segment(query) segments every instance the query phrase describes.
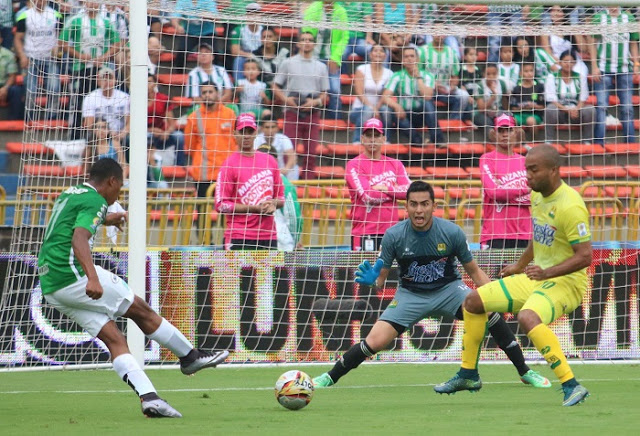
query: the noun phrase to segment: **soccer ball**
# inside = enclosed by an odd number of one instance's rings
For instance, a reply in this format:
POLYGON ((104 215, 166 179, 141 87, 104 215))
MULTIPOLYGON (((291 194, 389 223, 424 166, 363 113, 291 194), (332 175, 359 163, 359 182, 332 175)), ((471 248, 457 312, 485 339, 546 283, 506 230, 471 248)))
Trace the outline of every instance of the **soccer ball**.
POLYGON ((301 371, 296 370, 292 370, 286 372, 280 376, 275 385, 275 395, 278 402, 284 407, 291 410, 298 410, 304 408, 311 401, 314 390, 313 382, 309 375, 301 371))

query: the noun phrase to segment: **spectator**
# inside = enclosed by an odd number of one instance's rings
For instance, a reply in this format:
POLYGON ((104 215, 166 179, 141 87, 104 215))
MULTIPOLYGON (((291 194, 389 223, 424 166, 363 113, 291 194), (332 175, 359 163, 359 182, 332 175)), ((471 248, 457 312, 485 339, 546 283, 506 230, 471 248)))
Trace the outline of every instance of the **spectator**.
MULTIPOLYGON (((580 52, 588 52, 584 36, 578 34, 570 35, 566 35, 562 34, 562 27, 568 24, 564 8, 558 5, 555 5, 549 8, 548 19, 544 17, 544 21, 548 22, 552 31, 557 29, 557 31, 548 35, 539 35, 539 45, 542 51, 537 51, 540 57, 544 56, 544 52, 558 62, 561 54, 568 50, 572 51, 573 56, 576 60, 574 67, 574 71, 583 75, 589 75, 588 68, 580 56, 580 52)), ((550 65, 550 60, 546 58, 546 63, 550 65)), ((577 25, 578 21, 570 23, 577 25)))
POLYGON ((270 116, 261 118, 260 132, 256 138, 254 146, 257 150, 273 155, 277 160, 280 173, 290 181, 295 181, 299 179, 299 174, 300 170, 297 161, 296 151, 293 144, 290 139, 279 131, 277 120, 270 116))
POLYGON ((82 135, 81 129, 82 123, 81 111, 83 107, 83 97, 97 88, 96 77, 98 71, 105 63, 109 63, 120 50, 120 37, 109 21, 99 16, 100 3, 87 0, 84 9, 78 14, 68 19, 60 35, 63 49, 73 60, 72 70, 73 75, 70 123, 72 139, 79 139, 82 135))
POLYGON ((413 36, 406 30, 414 27, 419 18, 414 4, 392 3, 374 3, 374 21, 376 25, 394 28, 398 30, 394 32, 380 32, 380 42, 385 48, 389 47, 393 58, 395 48, 396 57, 395 62, 401 63, 403 48, 409 45, 413 36))
POLYGON ((317 177, 315 172, 316 162, 316 149, 319 139, 320 113, 318 109, 324 107, 326 101, 329 84, 327 66, 321 62, 313 58, 315 39, 311 32, 301 32, 297 45, 299 50, 297 55, 285 60, 278 70, 273 83, 274 100, 284 103, 284 124, 283 133, 297 144, 302 143, 305 149, 301 171, 300 179, 313 179, 317 177))
POLYGON ((484 77, 481 81, 475 96, 475 100, 476 108, 473 120, 474 124, 483 130, 483 135, 486 141, 488 138, 488 128, 493 125, 493 119, 497 116, 499 112, 505 110, 508 106, 508 87, 504 80, 498 78, 498 68, 496 64, 487 64, 485 68, 484 77))
POLYGON ((109 128, 110 136, 122 144, 127 143, 130 126, 130 98, 128 94, 115 88, 116 78, 114 70, 104 67, 98 72, 98 80, 99 88, 91 92, 84 98, 82 110, 83 126, 89 131, 93 131, 93 126, 96 120, 103 118, 107 121, 109 128))
POLYGON ((353 136, 353 143, 360 143, 360 138, 364 121, 373 118, 380 118, 379 112, 383 102, 382 93, 387 83, 393 74, 391 70, 382 66, 388 54, 380 44, 374 44, 369 55, 370 63, 361 65, 357 67, 354 77, 353 88, 356 99, 352 105, 349 116, 349 120, 356 126, 353 136))
POLYGON ((211 182, 216 180, 222 164, 236 148, 235 140, 233 134, 233 126, 236 117, 233 110, 223 105, 219 100, 217 88, 213 83, 204 82, 200 86, 199 93, 202 97, 200 106, 189 115, 184 131, 185 139, 185 151, 191 156, 191 166, 188 173, 196 182, 196 189, 199 197, 205 197, 211 182))
POLYGON ((148 140, 150 148, 156 151, 156 154, 161 157, 161 166, 185 165, 186 161, 183 150, 184 146, 184 133, 177 129, 176 120, 173 112, 174 108, 170 101, 169 96, 158 91, 157 81, 157 77, 153 75, 148 75, 148 106, 147 129, 148 140))
POLYGON ((382 121, 372 118, 364 123, 362 137, 363 153, 348 162, 346 166, 346 183, 350 194, 352 205, 352 212, 351 216, 352 224, 352 250, 357 251, 379 251, 382 238, 387 229, 398 222, 398 209, 397 201, 406 199, 406 194, 410 181, 403 165, 399 160, 388 157, 381 154, 381 148, 385 140, 385 136, 382 121))
POLYGON ((326 28, 321 31, 316 27, 305 27, 301 31, 311 33, 316 39, 314 50, 314 55, 325 63, 328 68, 329 88, 329 100, 324 118, 335 119, 339 118, 341 107, 340 95, 341 91, 340 75, 342 59, 349 40, 348 22, 346 10, 340 3, 334 3, 328 0, 312 2, 304 12, 303 21, 315 23, 330 23, 330 28, 326 28))
POLYGON ((88 174, 90 167, 99 160, 105 158, 109 158, 114 160, 122 166, 125 180, 128 178, 129 170, 121 143, 116 138, 112 137, 108 122, 105 118, 100 117, 93 123, 91 132, 89 145, 85 150, 85 172, 88 174))
POLYGON ((260 11, 261 7, 258 3, 249 3, 246 7, 246 18, 248 22, 245 24, 236 26, 230 34, 230 50, 231 54, 234 58, 233 65, 233 73, 234 82, 237 84, 239 80, 244 78, 244 64, 246 60, 252 57, 252 53, 262 46, 262 36, 263 26, 256 23, 253 19, 252 15, 260 11))
POLYGON ((284 176, 281 177, 284 189, 284 207, 276 210, 274 214, 277 234, 277 246, 279 251, 292 251, 298 248, 302 248, 300 241, 304 221, 295 186, 284 176))
POLYGON ((482 78, 482 74, 479 68, 476 64, 478 55, 476 49, 472 47, 465 47, 463 54, 463 63, 460 69, 460 86, 464 88, 470 96, 475 96, 482 78))
POLYGON ((23 92, 22 87, 15 85, 18 67, 14 53, 10 50, 1 45, 2 38, 0 35, 0 104, 4 105, 9 104, 9 112, 8 119, 24 119, 24 109, 25 103, 23 97, 23 92))
POLYGON ((510 45, 502 45, 499 52, 500 62, 497 64, 498 68, 498 78, 502 80, 507 84, 508 92, 510 92, 519 80, 520 76, 520 64, 513 62, 513 47, 510 45))
POLYGON ((557 124, 579 124, 581 128, 581 141, 587 144, 593 143, 594 122, 596 115, 596 111, 593 106, 587 106, 586 101, 589 95, 587 78, 572 70, 576 61, 571 51, 567 51, 560 56, 560 71, 547 77, 545 84, 545 98, 547 105, 545 112, 546 136, 546 142, 556 142, 557 124))
POLYGON ((261 73, 258 64, 255 60, 251 59, 243 63, 244 72, 243 74, 244 78, 240 79, 235 90, 236 94, 239 98, 239 109, 241 113, 251 112, 257 118, 270 114, 270 110, 265 110, 262 105, 271 105, 271 100, 267 94, 267 86, 264 82, 257 80, 261 73))
POLYGON ((535 50, 531 50, 531 45, 527 37, 521 36, 516 38, 515 45, 516 50, 514 54, 513 60, 520 65, 521 70, 524 63, 534 63, 536 77, 542 80, 546 79, 548 74, 558 71, 561 67, 557 64, 557 60, 549 53, 541 47, 536 47, 535 50))
POLYGON ((347 61, 352 54, 355 54, 361 58, 366 59, 372 48, 376 44, 371 31, 373 27, 373 4, 366 2, 342 2, 346 11, 350 29, 353 29, 353 25, 363 25, 368 31, 352 30, 349 31, 349 39, 346 50, 343 55, 343 62, 347 61))
POLYGON ((460 70, 460 64, 456 53, 454 49, 444 44, 445 36, 437 34, 433 36, 432 42, 416 49, 419 57, 419 67, 432 74, 435 78, 435 100, 443 102, 448 105, 448 111, 447 115, 449 119, 470 119, 469 95, 465 89, 458 87, 460 70))
POLYGON ((407 47, 403 49, 402 69, 391 76, 382 94, 383 105, 380 111, 384 124, 388 129, 395 124, 401 131, 408 132, 411 144, 421 146, 431 143, 437 146, 446 146, 443 135, 437 123, 435 108, 433 100, 435 80, 432 74, 420 69, 418 65, 416 49, 412 47, 407 47), (429 132, 429 138, 423 141, 420 130, 427 125, 429 132))
MULTIPOLYGON (((593 82, 593 86, 597 99, 595 134, 595 143, 604 144, 608 103, 610 90, 615 86, 616 93, 620 101, 618 111, 623 131, 623 142, 635 143, 636 139, 633 118, 632 94, 633 90, 632 73, 637 74, 640 70, 640 60, 638 50, 638 41, 640 36, 638 32, 628 33, 609 33, 589 38, 593 82)), ((622 11, 620 7, 608 7, 607 9, 595 15, 592 22, 597 25, 611 25, 631 23, 636 23, 635 17, 626 11, 622 11)))
POLYGON ((174 49, 178 54, 175 63, 176 66, 185 67, 188 53, 192 51, 195 46, 200 47, 204 44, 211 48, 214 47, 215 27, 215 22, 210 19, 205 19, 195 13, 212 15, 214 16, 218 14, 217 2, 209 0, 181 0, 176 0, 175 5, 174 14, 170 18, 170 23, 175 29, 176 34, 174 45, 174 49))
POLYGON ((49 119, 57 119, 60 109, 59 105, 60 83, 59 70, 56 60, 53 55, 58 43, 58 33, 62 29, 63 23, 61 14, 48 6, 46 0, 32 0, 27 8, 22 10, 16 17, 15 51, 19 61, 21 69, 26 71, 25 87, 26 95, 25 103, 28 121, 35 119, 35 100, 39 93, 39 80, 44 80, 47 101, 45 117, 49 119))
POLYGON ((208 44, 202 43, 198 46, 197 66, 189 72, 187 90, 186 96, 193 99, 197 103, 203 102, 203 98, 200 94, 201 84, 208 83, 215 85, 217 89, 217 93, 221 96, 221 101, 223 104, 231 102, 233 98, 233 84, 226 70, 222 67, 213 64, 214 56, 212 46, 208 44))
POLYGON ((0 36, 2 42, 0 44, 3 47, 9 50, 13 49, 13 39, 14 41, 13 28, 14 24, 13 19, 14 17, 13 0, 0 0, 0 36))
POLYGON ((290 53, 289 49, 278 44, 276 34, 272 28, 263 28, 262 33, 262 45, 257 50, 253 51, 253 57, 258 63, 262 72, 262 76, 260 80, 264 82, 271 87, 277 70, 279 66, 285 59, 289 57, 290 53))
POLYGON ((495 128, 489 134, 491 141, 495 143, 496 147, 494 151, 483 154, 480 158, 480 167, 483 190, 483 215, 480 243, 482 249, 495 249, 526 248, 531 237, 532 226, 529 208, 530 202, 529 188, 527 182, 524 157, 514 152, 514 148, 521 145, 524 133, 521 128, 516 127, 516 121, 511 115, 503 114, 495 118, 495 128))
MULTIPOLYGON (((488 6, 487 23, 489 26, 522 26, 525 20, 528 16, 530 7, 510 4, 493 4, 488 6)), ((488 40, 489 50, 488 62, 495 63, 499 62, 499 49, 502 43, 499 30, 494 30, 490 27, 488 40)), ((507 37, 509 38, 508 44, 512 45, 511 37, 507 37)))
POLYGON ((155 36, 150 36, 148 39, 148 74, 152 75, 156 75, 160 61, 160 56, 164 49, 159 38, 155 36))
POLYGON ((518 125, 528 129, 532 129, 536 126, 542 123, 542 112, 545 108, 544 101, 544 83, 535 81, 535 65, 532 63, 526 63, 521 65, 521 78, 513 90, 510 96, 510 108, 518 125))
POLYGON ((257 132, 257 126, 253 114, 240 114, 237 120, 235 137, 239 149, 225 160, 218 176, 215 197, 216 210, 227 216, 224 240, 226 250, 244 250, 277 249, 277 236, 274 213, 284 205, 284 191, 277 162, 272 156, 254 150, 254 143, 257 132))

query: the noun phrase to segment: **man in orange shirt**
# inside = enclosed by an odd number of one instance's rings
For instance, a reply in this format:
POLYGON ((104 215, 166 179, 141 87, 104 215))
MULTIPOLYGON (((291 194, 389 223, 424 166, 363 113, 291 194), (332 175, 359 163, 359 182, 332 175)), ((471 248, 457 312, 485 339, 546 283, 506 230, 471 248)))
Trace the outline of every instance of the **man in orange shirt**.
POLYGON ((200 90, 202 102, 199 108, 189 115, 185 129, 185 150, 191 157, 191 166, 188 173, 197 182, 197 192, 199 197, 205 197, 210 184, 217 179, 221 165, 237 148, 233 133, 236 115, 233 110, 223 105, 220 101, 216 87, 212 83, 207 82, 200 84, 200 90))

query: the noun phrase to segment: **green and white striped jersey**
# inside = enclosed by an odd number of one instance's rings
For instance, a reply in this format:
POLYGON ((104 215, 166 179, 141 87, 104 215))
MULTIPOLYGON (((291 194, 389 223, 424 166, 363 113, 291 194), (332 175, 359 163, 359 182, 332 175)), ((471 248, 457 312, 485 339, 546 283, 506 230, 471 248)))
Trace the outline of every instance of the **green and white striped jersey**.
POLYGON ((501 79, 507 84, 509 92, 514 88, 520 79, 520 64, 513 62, 509 66, 502 63, 497 63, 498 71, 498 75, 499 79, 501 79))
POLYGON ((437 82, 443 85, 447 86, 449 82, 449 78, 453 75, 459 75, 460 71, 460 63, 454 49, 444 44, 440 51, 434 48, 433 43, 429 44, 416 48, 418 55, 419 64, 421 68, 435 76, 437 82))
MULTIPOLYGON (((90 18, 86 13, 81 13, 68 20, 60 36, 60 39, 72 45, 75 50, 81 53, 90 55, 92 59, 96 58, 109 50, 111 46, 121 41, 119 35, 113 27, 110 21, 105 18, 98 15, 94 18, 90 18)), ((90 62, 83 62, 75 59, 73 65, 73 71, 80 71, 94 65, 90 62)))
POLYGON ((561 78, 560 71, 547 76, 545 83, 545 99, 547 103, 558 102, 562 105, 572 107, 577 105, 581 101, 586 101, 589 95, 587 77, 576 72, 572 72, 571 79, 568 84, 561 78))
MULTIPOLYGON (((632 60, 630 54, 630 41, 639 41, 639 36, 638 32, 625 33, 609 33, 602 35, 594 35, 598 41, 597 46, 597 57, 598 67, 602 73, 627 73, 632 71, 632 60)), ((615 17, 609 14, 607 9, 593 16, 592 23, 602 25, 613 25, 620 24, 635 23, 636 21, 633 15, 625 11, 621 11, 619 15, 615 17)))
MULTIPOLYGON (((423 97, 419 91, 416 78, 410 76, 406 69, 402 69, 392 75, 385 87, 386 90, 392 91, 398 102, 404 109, 410 111, 422 107, 423 101, 423 97)), ((435 84, 435 79, 432 74, 423 70, 419 70, 422 78, 427 87, 434 88, 435 84)))
POLYGON ((493 95, 497 96, 496 97, 492 106, 487 108, 487 110, 498 111, 508 109, 503 106, 503 99, 502 97, 509 94, 508 84, 502 79, 498 79, 498 92, 494 92, 487 84, 486 79, 482 79, 478 86, 477 93, 473 96, 476 100, 480 98, 487 99, 493 95))
POLYGON ((535 60, 536 77, 540 78, 544 81, 548 75, 553 73, 552 68, 556 63, 555 59, 545 50, 542 48, 536 48, 534 52, 535 60))

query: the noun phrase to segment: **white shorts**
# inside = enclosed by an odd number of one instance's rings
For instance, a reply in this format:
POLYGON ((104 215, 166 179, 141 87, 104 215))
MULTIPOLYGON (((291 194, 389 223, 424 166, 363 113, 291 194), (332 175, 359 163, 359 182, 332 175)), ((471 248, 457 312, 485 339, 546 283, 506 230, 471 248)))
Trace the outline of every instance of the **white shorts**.
POLYGON ((116 275, 98 266, 95 266, 99 281, 103 289, 103 296, 95 301, 86 295, 86 285, 88 281, 86 276, 74 283, 53 293, 44 295, 48 303, 73 320, 95 338, 107 322, 123 315, 127 312, 134 300, 134 295, 127 283, 116 275))

